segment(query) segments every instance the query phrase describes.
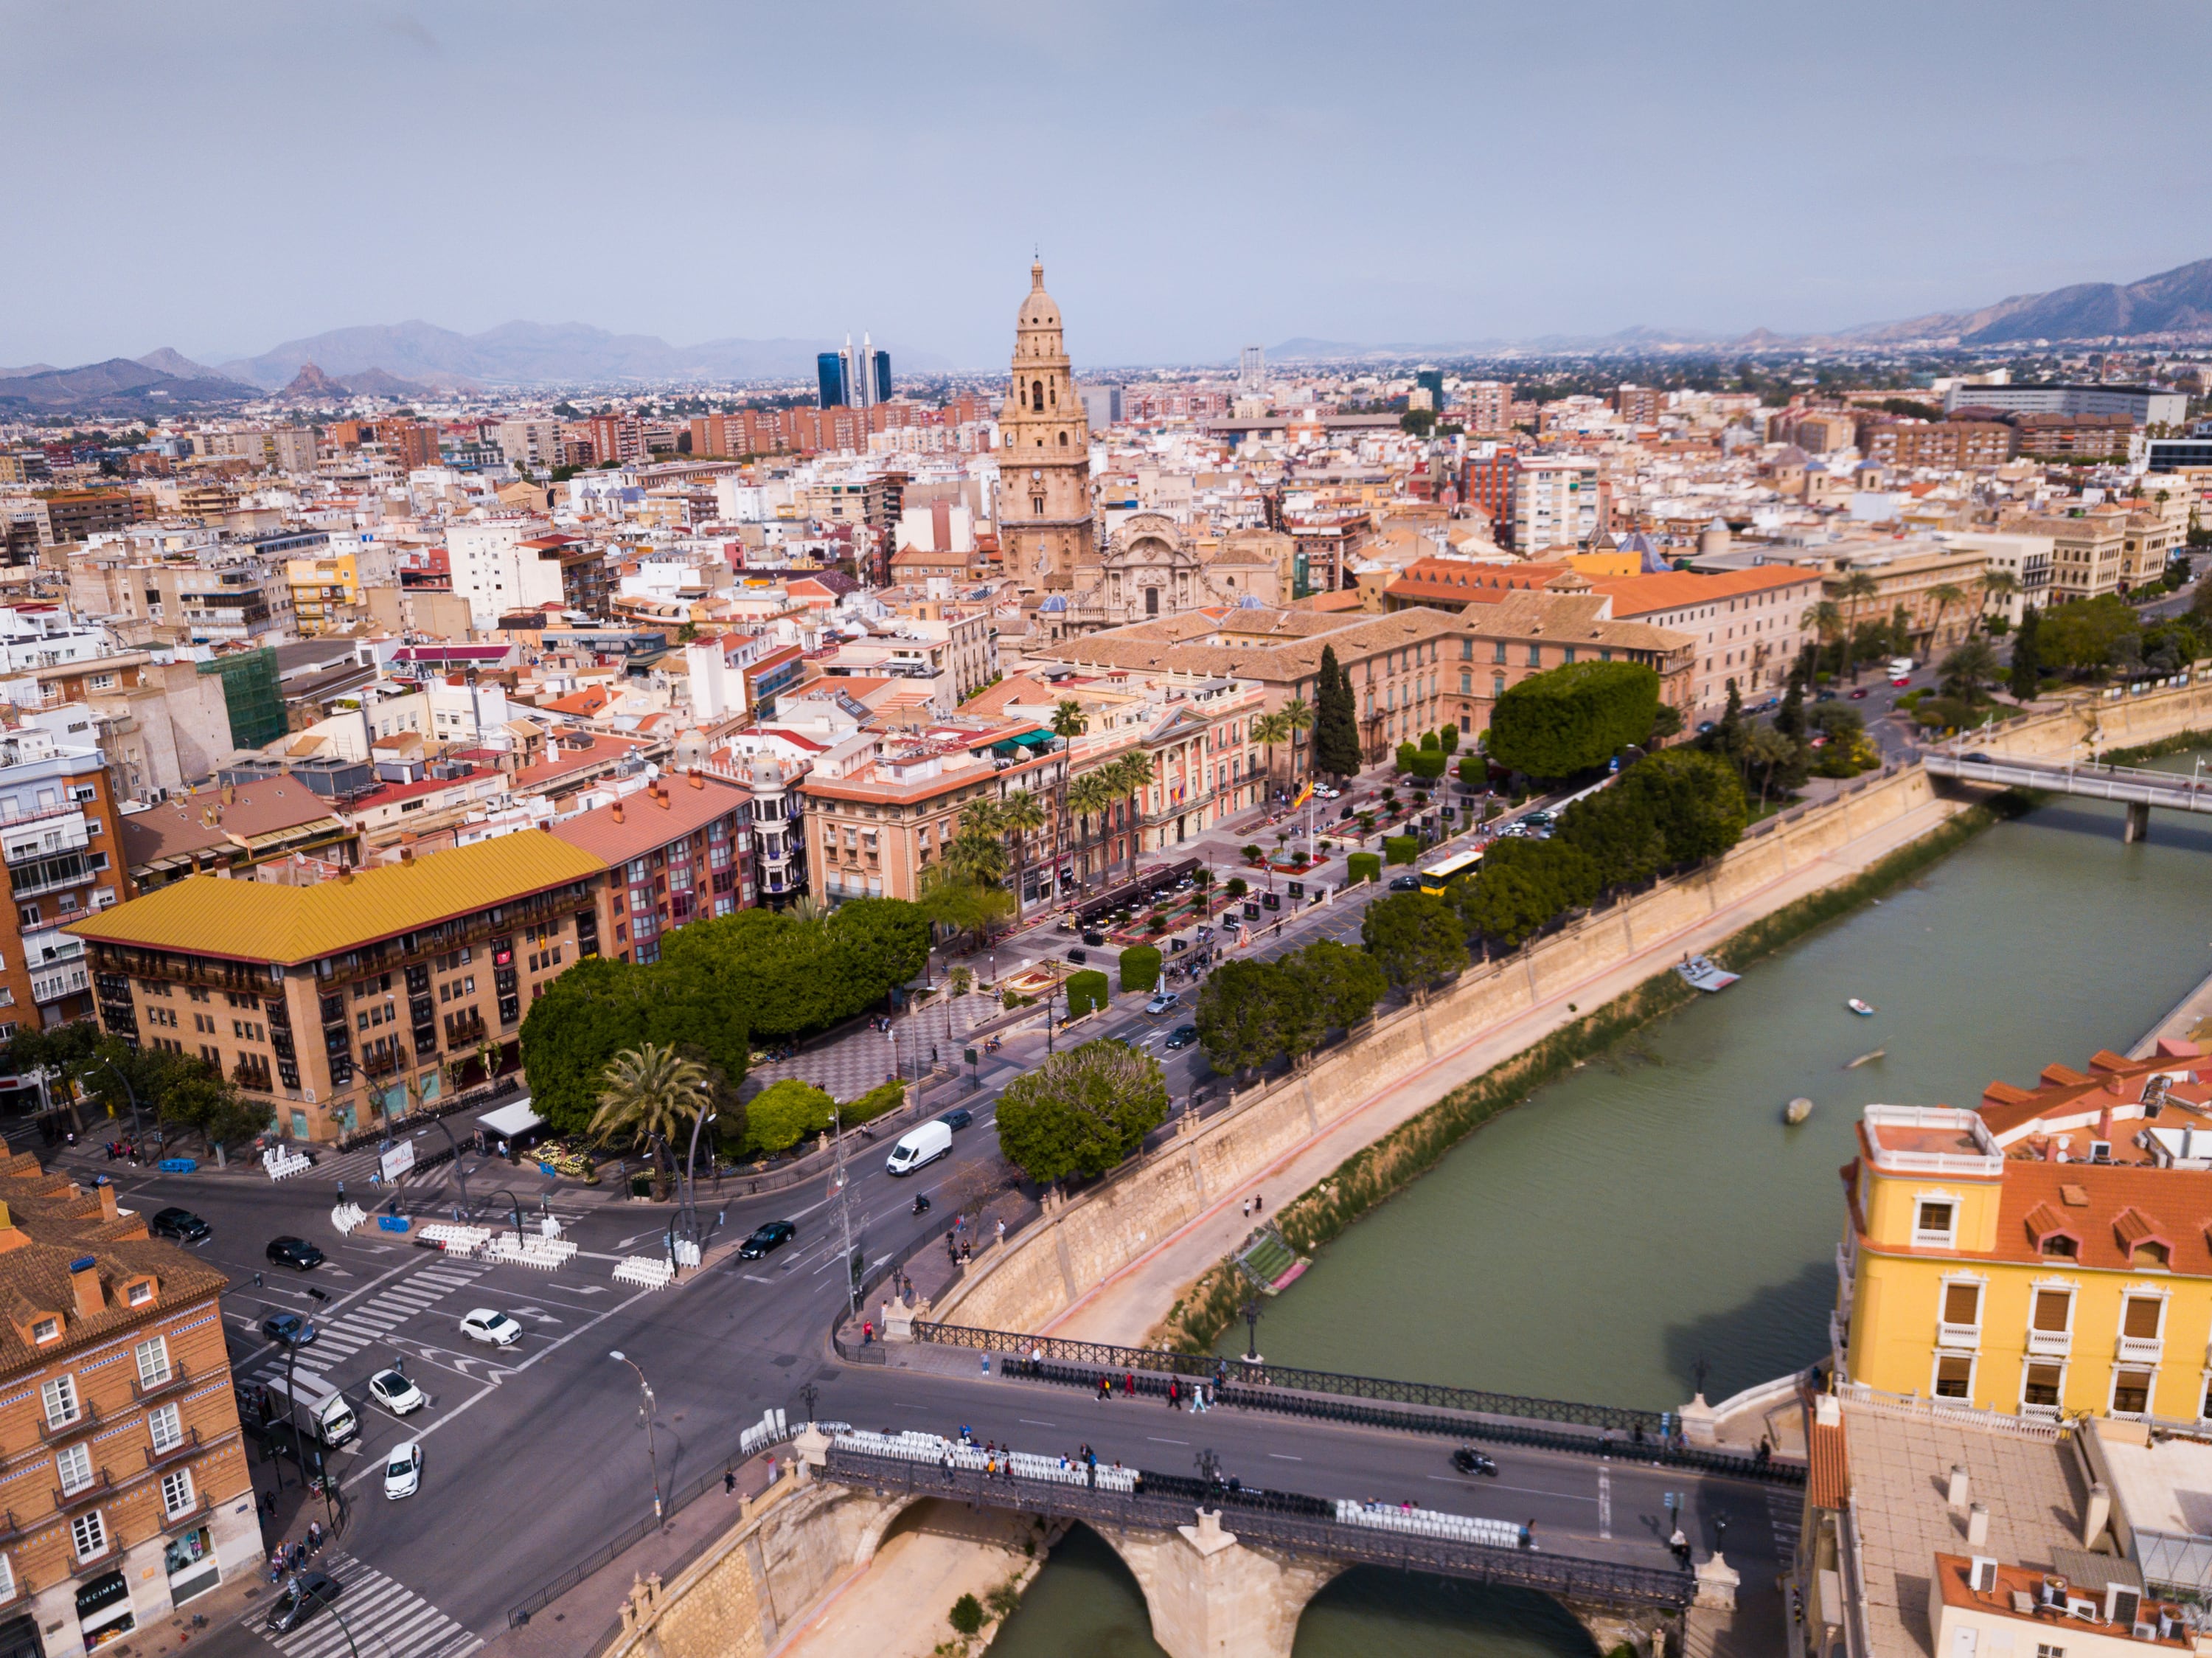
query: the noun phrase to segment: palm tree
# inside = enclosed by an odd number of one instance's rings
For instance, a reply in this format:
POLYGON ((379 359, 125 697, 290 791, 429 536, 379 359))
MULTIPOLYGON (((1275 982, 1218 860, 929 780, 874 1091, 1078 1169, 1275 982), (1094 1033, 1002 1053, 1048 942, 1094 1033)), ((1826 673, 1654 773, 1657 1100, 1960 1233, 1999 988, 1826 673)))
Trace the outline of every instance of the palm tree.
POLYGON ((957 834, 941 849, 945 866, 956 875, 981 886, 997 886, 1006 876, 1008 865, 1007 850, 1001 838, 1004 827, 1004 814, 1000 803, 987 798, 970 802, 961 813, 957 834))
MULTIPOLYGON (((1108 775, 1110 766, 1086 772, 1074 779, 1066 791, 1068 810, 1077 817, 1080 830, 1075 838, 1087 849, 1092 838, 1090 825, 1096 818, 1103 832, 1105 818, 1119 792, 1108 775)), ((1086 855, 1085 875, 1089 874, 1086 855)))
POLYGON ((1823 645, 1832 643, 1840 636, 1844 625, 1843 613, 1840 607, 1832 600, 1823 599, 1808 607, 1800 618, 1800 627, 1814 633, 1823 645))
POLYGON ((1931 655, 1942 642, 1942 624, 1949 608, 1966 601, 1966 592, 1957 584, 1947 582, 1930 588, 1929 596, 1936 602, 1936 613, 1929 640, 1929 649, 1931 655))
POLYGON ((1155 769, 1152 757, 1140 750, 1125 755, 1107 769, 1115 781, 1116 795, 1127 800, 1129 807, 1127 847, 1131 871, 1135 869, 1141 836, 1142 791, 1154 781, 1155 769))
POLYGON ((1853 571, 1844 578, 1838 589, 1847 604, 1847 625, 1844 637, 1843 669, 1856 685, 1856 664, 1853 659, 1860 602, 1878 595, 1879 588, 1875 577, 1865 571, 1853 571))
POLYGON ((1064 698, 1056 704, 1050 722, 1050 728, 1054 734, 1065 739, 1070 739, 1087 729, 1087 718, 1079 702, 1072 698, 1064 698))
POLYGON ((1288 741, 1291 728, 1285 711, 1275 711, 1259 716, 1251 722, 1251 735, 1263 744, 1266 749, 1267 777, 1271 788, 1273 782, 1273 751, 1275 744, 1288 741))
POLYGON ((657 1146, 653 1179, 656 1198, 664 1192, 665 1181, 659 1158, 665 1155, 672 1161, 672 1140, 705 1108, 708 1092, 704 1068, 680 1057, 673 1047, 647 1042, 637 1049, 620 1051, 605 1070, 599 1107, 589 1125, 589 1132, 603 1144, 622 1135, 657 1146))
POLYGON ((1297 784, 1297 741, 1300 735, 1312 729, 1316 722, 1316 710, 1301 698, 1294 696, 1279 712, 1279 716, 1285 722, 1291 747, 1290 783, 1294 791, 1297 784))
POLYGON ((2008 570, 1985 572, 1982 581, 1984 606, 1985 611, 1991 601, 2009 600, 2021 590, 2019 576, 2008 570))
POLYGON ((1031 792, 1024 789, 1011 795, 1000 804, 998 814, 1000 824, 1012 839, 1016 871, 1016 896, 1018 907, 1024 882, 1029 846, 1028 837, 1042 828, 1048 820, 1047 810, 1031 792))

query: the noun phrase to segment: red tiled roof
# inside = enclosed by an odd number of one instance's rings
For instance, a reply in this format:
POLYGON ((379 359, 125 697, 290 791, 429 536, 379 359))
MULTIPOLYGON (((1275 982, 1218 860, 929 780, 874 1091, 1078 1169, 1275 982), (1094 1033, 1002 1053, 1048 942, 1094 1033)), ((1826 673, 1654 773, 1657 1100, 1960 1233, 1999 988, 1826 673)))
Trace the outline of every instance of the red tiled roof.
POLYGON ((1812 1506, 1838 1511, 1847 1507, 1850 1488, 1844 1423, 1824 1423, 1815 1421, 1809 1426, 1808 1495, 1812 1506))
POLYGON ((551 833, 612 865, 619 864, 692 832, 750 801, 750 791, 731 780, 695 771, 685 776, 665 777, 654 785, 550 826, 551 833))
POLYGON ((1613 616, 1623 619, 1685 608, 1806 583, 1817 587, 1822 578, 1817 570, 1794 566, 1771 565, 1709 575, 1686 571, 1670 571, 1625 577, 1593 579, 1593 590, 1612 596, 1613 616))

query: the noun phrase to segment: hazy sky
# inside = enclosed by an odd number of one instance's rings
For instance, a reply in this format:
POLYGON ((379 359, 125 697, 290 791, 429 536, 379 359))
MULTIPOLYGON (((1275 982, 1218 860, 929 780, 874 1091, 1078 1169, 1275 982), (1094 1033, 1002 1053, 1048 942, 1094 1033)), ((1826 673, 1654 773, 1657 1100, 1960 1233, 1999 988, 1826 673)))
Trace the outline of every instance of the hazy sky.
POLYGON ((2212 155, 2193 134, 2212 9, 2198 0, 1869 3, 747 3, 144 4, 0 0, 7 90, 0 221, 10 228, 0 363, 76 363, 168 345, 215 361, 336 326, 418 318, 469 332, 520 317, 697 339, 873 333, 970 365, 1003 362, 1033 245, 1041 247, 1079 364, 1200 360, 1298 335, 1378 343, 1609 332, 1634 324, 1722 330, 1825 328, 1976 303, 2081 280, 2132 279, 2211 253, 2212 155))

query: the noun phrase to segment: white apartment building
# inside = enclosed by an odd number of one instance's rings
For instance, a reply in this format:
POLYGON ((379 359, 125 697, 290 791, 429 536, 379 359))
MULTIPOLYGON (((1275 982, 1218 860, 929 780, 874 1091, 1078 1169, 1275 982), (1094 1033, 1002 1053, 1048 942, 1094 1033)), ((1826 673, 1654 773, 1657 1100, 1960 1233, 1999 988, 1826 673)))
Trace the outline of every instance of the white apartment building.
POLYGON ((550 533, 545 521, 524 515, 501 515, 459 521, 449 527, 447 539, 453 593, 469 604, 472 627, 489 630, 501 614, 562 601, 562 570, 558 558, 542 558, 536 549, 523 545, 550 533))
POLYGON ((1985 596, 1985 613, 2004 616, 2012 626, 2019 625, 2025 607, 2045 609, 2051 601, 2055 562, 2055 539, 2049 535, 1974 530, 1931 532, 1930 539, 1984 556, 1988 572, 2007 572, 2015 579, 2018 590, 2008 595, 1989 594, 1985 596))
POLYGON ((1599 527, 1599 462, 1594 458, 1570 456, 1536 456, 1522 461, 1512 484, 1512 526, 1515 552, 1526 558, 1552 548, 1571 548, 1588 541, 1599 527))
POLYGON ((556 418, 513 418, 500 423, 494 430, 494 438, 509 464, 547 470, 562 464, 561 423, 556 418))

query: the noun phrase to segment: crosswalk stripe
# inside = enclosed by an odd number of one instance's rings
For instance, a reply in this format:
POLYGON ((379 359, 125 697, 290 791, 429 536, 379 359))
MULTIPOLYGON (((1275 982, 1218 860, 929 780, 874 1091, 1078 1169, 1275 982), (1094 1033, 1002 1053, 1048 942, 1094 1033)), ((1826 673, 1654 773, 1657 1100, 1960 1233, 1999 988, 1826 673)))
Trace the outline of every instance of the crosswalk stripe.
POLYGON ((330 1559, 324 1567, 343 1587, 333 1609, 319 1614, 289 1635, 276 1636, 260 1627, 264 1637, 288 1658, 338 1658, 357 1646, 364 1654, 385 1652, 412 1658, 467 1658, 483 1646, 485 1642, 401 1583, 351 1557, 341 1556, 330 1559))

